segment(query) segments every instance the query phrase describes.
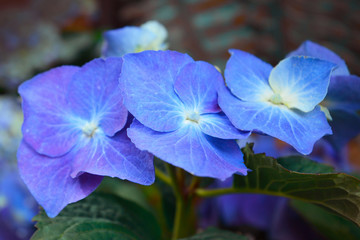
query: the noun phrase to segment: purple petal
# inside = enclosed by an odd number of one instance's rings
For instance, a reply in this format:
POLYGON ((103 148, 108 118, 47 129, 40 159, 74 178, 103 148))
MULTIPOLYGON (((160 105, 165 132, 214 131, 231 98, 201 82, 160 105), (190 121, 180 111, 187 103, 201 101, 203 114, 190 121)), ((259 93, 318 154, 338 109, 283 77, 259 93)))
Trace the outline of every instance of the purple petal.
POLYGON ((66 97, 66 91, 73 76, 81 68, 69 66, 62 66, 38 75, 32 79, 22 84, 19 88, 19 94, 21 95, 23 102, 24 122, 22 127, 24 139, 38 152, 50 156, 59 156, 66 153, 73 147, 79 136, 79 131, 75 129, 72 120, 66 97))
POLYGON ((112 136, 124 127, 127 119, 127 111, 124 105, 122 104, 123 100, 121 92, 118 86, 118 79, 120 75, 122 63, 122 58, 107 58, 106 60, 102 59, 96 59, 86 64, 73 76, 73 80, 69 84, 67 96, 71 109, 74 115, 84 120, 97 122, 106 135, 112 136))
POLYGON ((242 152, 234 140, 223 140, 204 135, 196 126, 190 125, 181 128, 175 131, 166 133, 154 131, 146 127, 135 119, 128 131, 128 135, 139 149, 146 150, 150 152, 165 161, 182 168, 191 173, 198 176, 215 177, 213 178, 225 179, 236 173, 247 174, 247 169, 244 164, 242 152))
POLYGON ((17 155, 20 173, 21 176, 28 188, 39 204, 43 206, 49 217, 55 217, 64 207, 70 203, 78 201, 89 195, 100 184, 102 177, 85 173, 73 179, 70 175, 72 170, 71 167, 71 161, 74 156, 72 152, 58 158, 52 158, 37 154, 34 150, 23 141, 20 146, 17 155))
POLYGON ((350 74, 344 60, 340 58, 340 57, 330 50, 316 43, 315 43, 308 40, 304 42, 303 42, 299 48, 291 52, 287 55, 287 57, 296 56, 308 56, 321 59, 324 60, 329 61, 338 65, 338 67, 333 71, 332 76, 339 75, 348 75, 350 74))
POLYGON ((199 122, 199 126, 202 132, 210 136, 223 139, 242 139, 247 138, 250 134, 250 132, 247 132, 241 131, 235 128, 226 116, 222 113, 217 113, 219 114, 202 114, 199 122))
POLYGON ((226 83, 229 88, 234 95, 241 99, 245 101, 261 101, 268 98, 272 96, 273 92, 269 85, 268 80, 272 67, 271 65, 261 60, 253 55, 243 51, 239 50, 231 49, 229 52, 232 54, 226 65, 225 73, 225 77, 226 83))
POLYGON ((348 76, 335 76, 331 77, 328 93, 325 99, 321 104, 328 108, 330 111, 335 110, 341 110, 349 112, 352 112, 360 110, 360 77, 353 75, 348 76))
POLYGON ((180 72, 175 81, 175 92, 179 95, 180 99, 184 102, 186 109, 189 109, 190 111, 194 111, 200 114, 203 113, 220 112, 221 110, 217 103, 217 87, 219 84, 223 84, 224 81, 219 71, 215 67, 210 64, 200 61, 196 61, 198 62, 190 63, 183 67, 180 72))
POLYGON ((284 106, 274 105, 270 103, 243 102, 231 94, 227 89, 223 89, 219 95, 219 104, 222 109, 229 118, 232 123, 239 129, 248 131, 257 130, 286 142, 293 146, 298 151, 303 154, 309 154, 312 150, 314 143, 319 139, 326 134, 331 134, 332 132, 330 127, 323 112, 317 106, 313 111, 306 113, 289 109, 284 106))
POLYGON ((290 108, 295 108, 305 112, 311 111, 325 98, 329 84, 331 71, 336 66, 332 63, 314 58, 302 57, 297 56, 283 59, 271 72, 269 79, 269 83, 274 92, 280 95, 285 105, 290 108))
POLYGON ((184 106, 174 90, 174 82, 181 68, 187 64, 194 61, 187 55, 172 51, 145 51, 137 54, 127 54, 124 58, 122 73, 120 79, 120 86, 124 93, 124 104, 132 115, 145 125, 157 131, 170 131, 178 129, 182 124, 184 120, 184 106))
POLYGON ((71 174, 74 177, 83 172, 99 175, 114 177, 116 177, 145 185, 149 185, 153 183, 155 179, 153 161, 153 156, 145 151, 141 151, 135 147, 135 146, 126 135, 126 129, 124 129, 112 137, 101 136, 92 139, 83 147, 79 150, 74 158, 73 165, 73 170, 71 174))

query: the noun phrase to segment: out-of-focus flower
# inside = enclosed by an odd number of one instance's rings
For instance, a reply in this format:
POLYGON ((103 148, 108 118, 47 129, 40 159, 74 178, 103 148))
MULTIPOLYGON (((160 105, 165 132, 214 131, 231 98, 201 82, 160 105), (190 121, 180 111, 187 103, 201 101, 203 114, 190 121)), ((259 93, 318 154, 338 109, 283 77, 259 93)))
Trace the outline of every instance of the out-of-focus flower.
POLYGON ((95 59, 82 67, 68 66, 59 67, 38 75, 19 86, 19 92, 23 100, 24 122, 22 130, 23 134, 23 140, 18 151, 18 156, 20 175, 37 201, 42 205, 50 217, 54 217, 68 204, 82 199, 90 194, 99 184, 104 176, 116 177, 145 185, 151 184, 155 180, 152 154, 138 150, 126 135, 126 124, 128 117, 128 112, 122 103, 123 99, 118 83, 122 62, 122 58, 109 58, 105 59, 95 59))
POLYGON ((0 239, 9 239, 13 240, 22 239, 29 239, 34 230, 33 224, 31 220, 37 212, 38 208, 34 198, 33 198, 20 178, 17 168, 13 165, 9 164, 8 160, 0 158, 0 239))
POLYGON ((284 58, 275 68, 250 54, 239 50, 229 50, 232 55, 227 64, 225 71, 225 79, 229 89, 223 87, 219 94, 219 104, 222 109, 236 127, 241 130, 258 131, 277 138, 290 144, 298 151, 303 154, 307 154, 311 153, 314 143, 326 134, 331 134, 332 132, 324 114, 317 105, 322 101, 326 94, 331 72, 335 64, 325 61, 313 58, 297 57, 284 58))
POLYGON ((139 27, 129 26, 118 29, 106 31, 104 34, 103 56, 107 57, 116 56, 122 56, 128 53, 135 53, 140 52, 146 50, 166 50, 168 46, 165 41, 167 38, 167 30, 163 25, 156 21, 149 21, 139 27))
POLYGON ((21 140, 21 125, 23 121, 23 116, 21 108, 20 103, 17 98, 8 96, 0 96, 0 111, 3 117, 0 118, 0 157, 4 160, 10 162, 15 163, 16 156, 16 152, 21 140))
POLYGON ((59 1, 55 3, 43 0, 33 0, 26 3, 24 8, 6 8, 0 10, 0 53, 0 87, 12 89, 17 87, 19 83, 27 79, 37 71, 44 69, 50 64, 58 60, 67 60, 73 58, 79 50, 91 43, 91 34, 83 33, 74 34, 70 37, 64 38, 61 35, 61 28, 67 21, 83 11, 95 11, 86 5, 94 4, 93 0, 85 1, 78 0, 74 1, 69 0, 59 1))
POLYGON ((223 83, 223 78, 213 65, 200 61, 195 61, 187 55, 173 51, 145 51, 140 53, 125 55, 120 81, 120 86, 124 93, 124 103, 128 110, 136 119, 128 130, 128 135, 138 148, 149 151, 163 160, 181 168, 195 175, 226 179, 234 173, 247 174, 247 169, 243 162, 243 156, 234 139, 246 138, 250 132, 243 132, 236 129, 222 112, 217 103, 217 90, 219 85, 223 83))
POLYGON ((37 205, 35 201, 20 178, 16 164, 16 152, 21 140, 21 126, 23 119, 20 103, 17 98, 8 96, 0 96, 0 111, 3 117, 0 118, 0 239, 11 239, 13 240, 28 239, 34 230, 31 220, 33 216, 35 216, 37 209, 37 205))

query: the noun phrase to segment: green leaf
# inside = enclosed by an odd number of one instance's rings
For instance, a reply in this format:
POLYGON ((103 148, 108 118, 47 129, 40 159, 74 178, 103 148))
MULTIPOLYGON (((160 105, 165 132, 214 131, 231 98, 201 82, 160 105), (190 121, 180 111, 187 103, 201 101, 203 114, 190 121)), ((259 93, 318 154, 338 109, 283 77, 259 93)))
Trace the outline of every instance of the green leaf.
POLYGON ((113 195, 96 193, 89 196, 85 199, 73 204, 68 205, 56 218, 49 218, 43 210, 32 220, 37 221, 36 227, 38 228, 31 240, 70 240, 75 239, 79 240, 104 239, 139 240, 157 240, 161 239, 161 232, 155 217, 149 212, 137 204, 128 200, 113 195))
POLYGON ((283 158, 278 161, 273 158, 265 156, 265 154, 254 154, 252 150, 252 145, 248 145, 242 149, 246 166, 254 171, 249 172, 247 176, 234 175, 234 188, 233 193, 240 192, 260 193, 279 196, 306 201, 322 205, 347 218, 360 226, 360 180, 352 176, 342 173, 323 173, 332 171, 328 166, 320 164, 305 158, 292 157, 288 159, 283 158))
POLYGON ((353 240, 360 239, 360 228, 355 225, 354 223, 339 216, 329 211, 324 208, 308 203, 300 201, 294 200, 291 202, 291 206, 301 215, 325 237, 330 240, 336 240, 340 239, 353 240))
POLYGON ((245 240, 249 239, 245 236, 234 233, 229 231, 221 230, 211 227, 204 231, 191 237, 180 239, 183 240, 225 240, 223 239, 230 240, 245 240))

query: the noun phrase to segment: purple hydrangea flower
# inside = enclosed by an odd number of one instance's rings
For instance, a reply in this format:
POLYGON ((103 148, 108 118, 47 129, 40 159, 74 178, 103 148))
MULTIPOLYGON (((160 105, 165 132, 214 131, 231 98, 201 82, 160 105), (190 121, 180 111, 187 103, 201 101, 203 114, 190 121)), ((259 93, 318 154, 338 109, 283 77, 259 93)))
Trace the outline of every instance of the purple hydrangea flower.
POLYGON ((149 151, 163 160, 186 170, 195 175, 226 179, 234 173, 247 174, 247 169, 243 162, 243 156, 240 149, 234 139, 246 138, 249 134, 236 129, 222 112, 217 103, 217 90, 219 85, 223 83, 222 75, 210 64, 200 61, 195 61, 187 55, 173 51, 145 51, 140 53, 125 55, 120 80, 121 89, 125 92, 124 103, 128 110, 136 119, 128 130, 128 135, 138 148, 149 151))
POLYGON ((328 93, 325 98, 321 103, 322 106, 327 108, 330 113, 331 119, 330 124, 334 133, 332 136, 327 136, 327 138, 339 151, 351 139, 360 133, 360 115, 356 112, 360 110, 360 77, 354 75, 350 75, 349 71, 344 60, 330 50, 320 45, 310 41, 305 41, 299 48, 294 51, 290 52, 288 56, 295 56, 300 55, 314 57, 335 63, 338 67, 332 73, 328 90, 328 93))
POLYGON ((232 55, 227 64, 225 71, 225 77, 228 89, 223 86, 219 94, 219 105, 232 122, 238 129, 251 131, 255 130, 277 138, 290 144, 298 151, 303 154, 309 154, 312 150, 314 143, 323 136, 332 132, 324 114, 317 105, 322 101, 326 94, 332 69, 335 65, 329 62, 313 58, 299 57, 291 57, 283 60, 274 68, 251 54, 238 50, 229 50, 232 55))
POLYGON ((120 57, 128 53, 135 53, 140 52, 146 50, 165 50, 168 46, 165 42, 167 35, 167 30, 163 25, 156 21, 149 21, 139 27, 133 26, 128 26, 118 29, 106 31, 104 34, 104 43, 102 51, 103 56, 108 57, 120 57))
POLYGON ((68 204, 79 200, 90 194, 99 184, 103 176, 117 177, 121 179, 126 179, 141 184, 148 185, 154 182, 154 173, 152 157, 149 153, 138 150, 127 137, 125 127, 128 117, 128 112, 122 103, 123 99, 117 83, 123 61, 119 58, 96 59, 81 67, 67 66, 59 67, 38 75, 20 86, 19 92, 23 100, 24 123, 22 128, 23 140, 18 151, 18 158, 20 173, 24 181, 36 199, 44 208, 50 217, 54 217, 68 204))

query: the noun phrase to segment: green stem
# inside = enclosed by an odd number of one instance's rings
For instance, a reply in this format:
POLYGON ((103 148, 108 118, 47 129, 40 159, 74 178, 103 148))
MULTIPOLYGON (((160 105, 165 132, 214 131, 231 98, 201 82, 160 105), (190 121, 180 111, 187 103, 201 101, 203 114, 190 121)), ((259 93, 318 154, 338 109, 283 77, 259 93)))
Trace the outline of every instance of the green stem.
MULTIPOLYGON (((285 197, 289 198, 290 196, 288 196, 280 192, 272 192, 264 190, 259 189, 239 188, 230 188, 210 189, 202 189, 198 188, 200 189, 196 189, 195 194, 200 197, 213 197, 230 194, 252 193, 257 194, 261 194, 285 197)), ((291 196, 291 198, 296 199, 301 199, 299 198, 293 197, 291 196)))
POLYGON ((169 176, 168 176, 160 170, 157 168, 155 168, 155 174, 157 178, 158 178, 165 183, 170 186, 172 186, 172 181, 169 176))
POLYGON ((176 202, 176 206, 174 222, 173 229, 172 240, 176 240, 179 238, 181 229, 180 228, 181 224, 183 220, 184 214, 184 203, 182 199, 177 199, 176 202))
POLYGON ((174 192, 175 198, 176 196, 176 205, 174 222, 173 229, 172 240, 175 240, 179 238, 181 229, 180 229, 182 221, 183 221, 184 213, 184 199, 179 185, 177 176, 176 175, 176 169, 172 166, 169 164, 165 164, 170 178, 171 180, 171 185, 174 192))

